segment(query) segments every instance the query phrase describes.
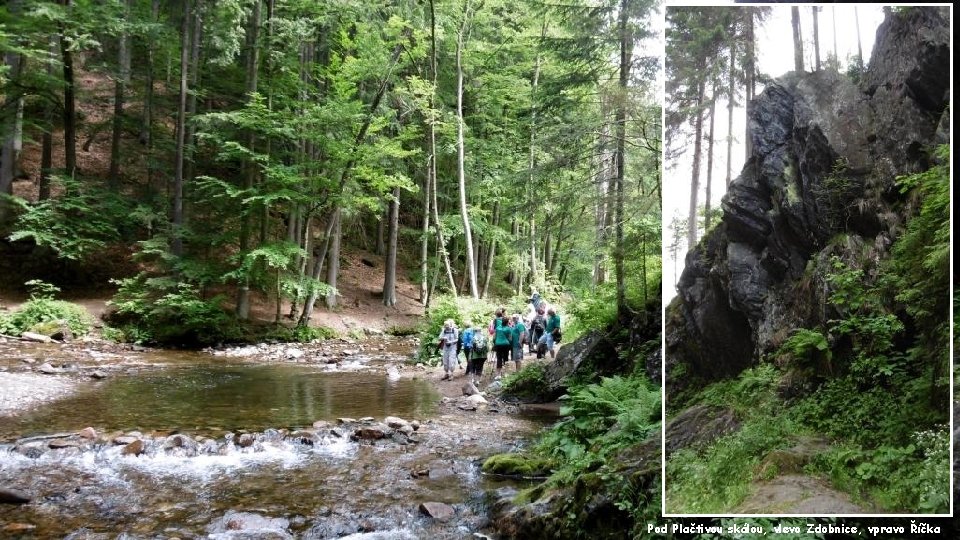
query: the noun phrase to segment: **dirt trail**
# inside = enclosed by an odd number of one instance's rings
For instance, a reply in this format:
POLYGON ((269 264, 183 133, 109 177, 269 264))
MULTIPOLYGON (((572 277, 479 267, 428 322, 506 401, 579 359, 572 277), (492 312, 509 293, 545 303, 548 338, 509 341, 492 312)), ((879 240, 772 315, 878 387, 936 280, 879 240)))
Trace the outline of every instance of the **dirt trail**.
POLYGON ((757 485, 754 491, 733 513, 742 514, 854 514, 873 513, 874 510, 862 507, 852 502, 849 495, 835 490, 822 480, 809 476, 797 474, 779 476, 757 485))

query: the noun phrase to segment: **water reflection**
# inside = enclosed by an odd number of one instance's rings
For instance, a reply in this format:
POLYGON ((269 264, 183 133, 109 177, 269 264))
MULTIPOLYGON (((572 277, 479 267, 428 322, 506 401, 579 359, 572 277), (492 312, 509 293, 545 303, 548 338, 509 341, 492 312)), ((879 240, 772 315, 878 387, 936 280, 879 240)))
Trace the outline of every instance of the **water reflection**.
POLYGON ((272 427, 305 427, 320 419, 332 420, 338 417, 395 416, 418 418, 433 414, 439 396, 427 381, 405 379, 393 382, 380 372, 328 372, 305 366, 220 364, 222 365, 176 366, 157 372, 108 380, 91 389, 16 417, 4 419, 5 426, 0 434, 4 439, 43 433, 77 430, 89 425, 102 430, 182 430, 197 431, 243 429, 257 431, 272 427))

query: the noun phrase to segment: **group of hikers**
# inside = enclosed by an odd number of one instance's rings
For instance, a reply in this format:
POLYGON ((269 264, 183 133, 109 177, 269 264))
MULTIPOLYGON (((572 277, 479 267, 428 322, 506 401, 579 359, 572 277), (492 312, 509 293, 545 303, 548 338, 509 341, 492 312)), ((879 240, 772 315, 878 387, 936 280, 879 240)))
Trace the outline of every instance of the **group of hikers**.
POLYGON ((496 359, 495 381, 502 377, 504 365, 512 359, 518 372, 522 368, 525 344, 529 353, 542 360, 548 352, 552 360, 555 355, 555 344, 561 341, 560 318, 553 307, 548 306, 535 291, 529 300, 529 308, 526 318, 519 314, 507 315, 505 308, 497 308, 493 320, 485 327, 479 326, 475 327, 472 321, 467 321, 461 333, 453 319, 446 320, 438 338, 438 345, 442 353, 442 363, 445 372, 441 380, 449 380, 460 363, 459 356, 462 351, 466 360, 466 374, 474 385, 481 379, 484 365, 489 356, 496 359))

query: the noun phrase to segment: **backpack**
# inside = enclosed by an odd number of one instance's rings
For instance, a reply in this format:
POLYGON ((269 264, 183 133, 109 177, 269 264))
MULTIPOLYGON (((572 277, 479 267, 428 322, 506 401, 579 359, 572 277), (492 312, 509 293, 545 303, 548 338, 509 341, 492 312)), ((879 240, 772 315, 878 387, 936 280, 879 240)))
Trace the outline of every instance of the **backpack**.
POLYGON ((476 332, 473 337, 473 341, 472 350, 476 353, 486 353, 488 347, 487 340, 487 336, 482 332, 476 332))
POLYGON ((562 333, 559 327, 555 329, 552 331, 553 337, 555 343, 560 343, 562 340, 562 333))

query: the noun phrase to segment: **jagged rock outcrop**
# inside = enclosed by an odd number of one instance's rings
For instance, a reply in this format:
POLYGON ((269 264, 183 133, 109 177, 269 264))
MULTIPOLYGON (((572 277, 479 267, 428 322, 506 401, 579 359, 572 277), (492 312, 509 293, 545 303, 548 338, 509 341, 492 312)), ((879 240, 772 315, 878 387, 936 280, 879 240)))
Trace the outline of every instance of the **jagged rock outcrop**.
POLYGON ((754 100, 749 125, 754 152, 722 201, 723 221, 686 256, 686 267, 678 283, 679 293, 667 310, 666 360, 668 396, 682 395, 687 381, 708 381, 735 375, 755 362, 759 355, 776 349, 794 327, 818 325, 831 316, 827 309, 810 309, 825 304, 826 289, 810 269, 833 253, 842 256, 856 246, 862 259, 883 259, 903 220, 903 199, 895 184, 897 176, 928 169, 930 147, 943 139, 943 119, 949 99, 949 14, 940 8, 916 7, 889 14, 879 29, 869 67, 858 85, 838 72, 791 73, 772 83, 754 100))

